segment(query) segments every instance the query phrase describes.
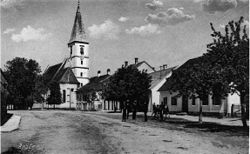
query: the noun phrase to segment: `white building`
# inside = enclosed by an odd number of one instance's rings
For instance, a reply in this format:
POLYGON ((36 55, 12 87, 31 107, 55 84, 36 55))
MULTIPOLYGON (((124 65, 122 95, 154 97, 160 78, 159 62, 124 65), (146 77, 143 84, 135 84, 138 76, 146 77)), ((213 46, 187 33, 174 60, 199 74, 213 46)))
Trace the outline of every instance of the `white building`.
POLYGON ((68 54, 69 56, 61 63, 51 66, 45 71, 44 75, 47 79, 48 84, 55 82, 59 83, 62 97, 62 104, 55 106, 61 108, 76 108, 77 101, 76 90, 80 87, 86 85, 89 81, 89 43, 86 39, 86 35, 80 11, 80 4, 78 0, 78 4, 76 13, 72 30, 68 44, 69 53, 68 54))
MULTIPOLYGON (((171 92, 170 88, 172 84, 174 84, 171 77, 165 81, 165 83, 159 88, 160 96, 160 102, 164 102, 163 103, 168 105, 170 113, 171 112, 181 112, 194 113, 198 113, 199 111, 201 102, 199 98, 191 97, 193 98, 181 96, 178 95, 178 92, 171 92)), ((232 105, 239 106, 240 104, 240 97, 236 94, 230 95, 232 94, 228 94, 228 96, 224 99, 219 96, 213 95, 215 96, 209 95, 208 94, 207 99, 203 100, 202 101, 202 109, 203 113, 207 114, 220 115, 231 115, 231 109, 232 105)), ((198 58, 194 58, 189 60, 180 67, 177 69, 181 69, 181 67, 188 65, 189 68, 193 63, 196 63, 198 58)))
POLYGON ((149 96, 149 98, 148 111, 152 111, 153 107, 153 104, 158 105, 162 104, 161 103, 160 98, 160 92, 157 90, 165 83, 166 79, 170 77, 172 73, 172 70, 176 67, 167 68, 167 65, 163 65, 159 71, 154 71, 156 72, 149 73, 149 75, 151 78, 151 84, 150 88, 149 88, 151 92, 149 96))

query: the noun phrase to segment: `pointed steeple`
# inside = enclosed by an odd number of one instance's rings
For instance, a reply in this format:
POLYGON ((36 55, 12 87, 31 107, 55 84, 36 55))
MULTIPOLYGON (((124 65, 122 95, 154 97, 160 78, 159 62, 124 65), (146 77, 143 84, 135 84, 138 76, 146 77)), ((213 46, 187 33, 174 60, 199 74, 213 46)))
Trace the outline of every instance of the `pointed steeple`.
POLYGON ((76 13, 74 23, 71 34, 70 38, 69 43, 76 41, 85 42, 86 40, 86 35, 84 27, 84 24, 82 23, 82 19, 80 11, 80 4, 79 0, 78 0, 78 4, 76 13))

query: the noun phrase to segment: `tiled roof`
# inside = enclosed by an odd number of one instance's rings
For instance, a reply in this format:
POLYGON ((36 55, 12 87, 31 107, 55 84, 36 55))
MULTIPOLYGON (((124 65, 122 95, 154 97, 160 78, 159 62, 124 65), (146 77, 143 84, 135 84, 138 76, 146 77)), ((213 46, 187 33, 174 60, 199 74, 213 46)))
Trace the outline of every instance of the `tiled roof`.
POLYGON ((171 73, 174 68, 177 68, 175 67, 177 66, 173 67, 157 71, 153 72, 149 74, 151 77, 151 84, 150 89, 154 87, 164 79, 167 75, 171 73))
MULTIPOLYGON (((174 73, 179 71, 183 71, 183 69, 189 68, 195 66, 193 65, 198 64, 203 60, 202 57, 195 57, 197 58, 190 59, 187 61, 182 65, 174 71, 172 72, 174 73)), ((174 80, 172 76, 171 77, 166 80, 166 82, 161 86, 163 87, 160 87, 158 91, 166 91, 170 90, 170 86, 171 88, 174 83, 174 80)))
POLYGON ((72 71, 68 66, 68 68, 64 68, 66 61, 66 59, 63 63, 55 64, 57 65, 50 66, 44 74, 44 75, 46 82, 47 83, 51 83, 49 82, 55 81, 61 83, 80 84, 79 83, 77 79, 72 71))
POLYGON ((79 93, 87 93, 95 91, 100 91, 104 82, 108 80, 107 79, 111 76, 107 74, 108 75, 103 75, 99 77, 97 76, 90 78, 90 79, 89 83, 85 85, 78 90, 79 93))
POLYGON ((142 62, 138 62, 137 64, 131 64, 131 65, 136 67, 137 68, 141 66, 143 64, 145 64, 149 67, 154 71, 155 71, 154 67, 152 67, 149 63, 145 61, 140 61, 142 62))
POLYGON ((81 16, 79 4, 78 3, 77 11, 75 17, 74 23, 71 34, 70 38, 69 43, 76 41, 80 41, 82 42, 86 41, 86 36, 85 32, 84 25, 82 22, 82 18, 81 16))

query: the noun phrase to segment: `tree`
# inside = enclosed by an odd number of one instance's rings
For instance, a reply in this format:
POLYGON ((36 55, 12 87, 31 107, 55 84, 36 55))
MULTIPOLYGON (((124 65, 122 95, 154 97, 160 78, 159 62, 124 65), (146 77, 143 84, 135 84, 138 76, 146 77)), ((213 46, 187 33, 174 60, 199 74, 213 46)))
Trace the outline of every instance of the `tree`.
POLYGON ((59 85, 57 82, 53 82, 49 85, 50 93, 47 100, 49 105, 54 105, 54 109, 55 109, 55 105, 57 104, 61 104, 62 101, 61 100, 60 86, 59 85))
POLYGON ((34 94, 33 93, 35 86, 36 79, 39 73, 41 72, 39 64, 34 60, 30 59, 28 60, 24 58, 17 57, 12 60, 7 62, 5 66, 5 71, 4 73, 6 77, 9 84, 9 91, 13 94, 12 97, 13 104, 15 109, 27 109, 28 105, 26 101, 28 97, 29 97, 34 94))
POLYGON ((121 107, 123 110, 123 120, 125 120, 126 114, 125 114, 128 107, 132 105, 132 103, 136 102, 136 105, 132 108, 136 115, 136 110, 138 106, 146 100, 143 99, 148 98, 148 88, 149 90, 151 80, 148 74, 144 71, 140 71, 133 65, 128 65, 130 66, 120 68, 116 71, 114 75, 109 78, 109 82, 104 86, 103 94, 103 98, 111 100, 118 101, 121 103, 121 107))
POLYGON ((36 79, 34 92, 34 96, 33 97, 36 102, 42 103, 42 110, 44 107, 44 102, 46 99, 46 95, 48 91, 48 85, 46 83, 45 77, 42 75, 38 75, 36 79))
POLYGON ((179 68, 177 70, 173 71, 173 73, 171 77, 172 83, 169 88, 171 92, 178 92, 178 96, 183 96, 199 98, 200 99, 199 110, 199 122, 202 123, 202 102, 208 99, 208 95, 211 94, 212 88, 213 87, 211 83, 213 82, 212 76, 208 70, 209 70, 211 66, 209 64, 208 60, 202 56, 188 61, 179 68))
POLYGON ((219 73, 216 74, 217 77, 221 77, 222 79, 220 83, 228 88, 231 93, 239 93, 241 104, 242 122, 244 127, 248 126, 247 125, 246 120, 249 114, 245 114, 245 108, 247 108, 247 113, 249 113, 249 102, 247 101, 249 96, 249 39, 246 26, 247 25, 243 26, 244 19, 242 16, 239 21, 235 22, 236 21, 230 21, 225 27, 225 32, 224 34, 214 29, 212 22, 211 24, 213 43, 208 44, 208 48, 206 56, 210 59, 209 60, 214 66, 212 70, 219 73))

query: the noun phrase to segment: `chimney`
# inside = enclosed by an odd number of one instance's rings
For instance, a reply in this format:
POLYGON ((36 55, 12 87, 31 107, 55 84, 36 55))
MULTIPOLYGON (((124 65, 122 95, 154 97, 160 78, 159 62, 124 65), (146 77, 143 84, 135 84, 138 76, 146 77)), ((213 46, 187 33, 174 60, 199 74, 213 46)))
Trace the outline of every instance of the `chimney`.
POLYGON ((135 58, 135 64, 139 63, 138 62, 138 58, 135 58))
POLYGON ((110 75, 110 69, 108 67, 107 71, 107 75, 110 75))
POLYGON ((163 68, 163 66, 160 66, 160 70, 164 69, 163 68))
POLYGON ((100 69, 99 71, 98 69, 97 76, 100 77, 101 73, 100 69))
POLYGON ((128 65, 128 61, 125 61, 125 67, 129 66, 128 65))
POLYGON ((163 65, 164 69, 167 69, 167 64, 165 64, 163 65))

